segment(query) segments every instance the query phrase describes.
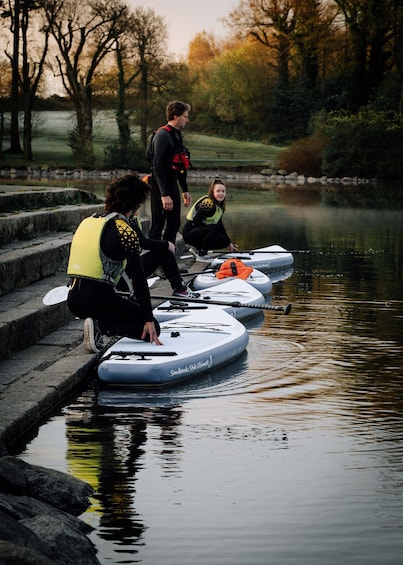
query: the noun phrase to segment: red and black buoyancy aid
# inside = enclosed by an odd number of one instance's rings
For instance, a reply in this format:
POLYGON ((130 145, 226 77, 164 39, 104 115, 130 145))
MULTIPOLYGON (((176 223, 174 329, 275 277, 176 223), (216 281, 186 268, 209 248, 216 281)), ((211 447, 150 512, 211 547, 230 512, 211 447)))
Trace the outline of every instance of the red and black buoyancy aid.
POLYGON ((146 160, 152 164, 154 151, 153 145, 155 134, 161 129, 163 129, 170 133, 172 137, 175 146, 174 153, 170 158, 170 168, 176 172, 183 173, 189 169, 190 165, 190 152, 182 143, 180 147, 178 144, 178 139, 175 134, 175 128, 174 128, 168 124, 162 126, 155 131, 154 131, 149 140, 146 151, 146 160))

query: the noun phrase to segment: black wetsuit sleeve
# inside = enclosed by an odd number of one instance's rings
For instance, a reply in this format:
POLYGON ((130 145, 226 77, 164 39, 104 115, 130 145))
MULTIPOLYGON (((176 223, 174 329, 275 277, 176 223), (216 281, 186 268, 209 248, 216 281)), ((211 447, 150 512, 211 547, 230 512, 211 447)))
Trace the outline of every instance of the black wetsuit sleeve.
POLYGON ((120 219, 116 219, 108 223, 104 230, 101 240, 101 247, 106 256, 114 260, 127 260, 127 264, 125 270, 133 284, 134 294, 141 308, 146 321, 153 321, 151 300, 149 290, 140 255, 141 251, 140 243, 137 233, 129 224, 126 220, 120 219))
POLYGON ((168 174, 172 174, 169 169, 170 160, 175 152, 175 147, 171 133, 161 128, 155 134, 153 142, 153 175, 156 181, 162 196, 166 196, 169 195, 167 176, 168 174))
POLYGON ((215 212, 215 205, 211 198, 207 197, 202 200, 196 205, 196 212, 194 217, 192 221, 194 226, 200 226, 204 224, 206 218, 213 216, 215 212))
POLYGON ((138 224, 136 217, 129 217, 128 221, 130 226, 133 228, 137 235, 139 240, 140 247, 145 250, 158 251, 162 251, 167 250, 169 246, 169 242, 165 240, 150 239, 145 236, 142 230, 138 224))

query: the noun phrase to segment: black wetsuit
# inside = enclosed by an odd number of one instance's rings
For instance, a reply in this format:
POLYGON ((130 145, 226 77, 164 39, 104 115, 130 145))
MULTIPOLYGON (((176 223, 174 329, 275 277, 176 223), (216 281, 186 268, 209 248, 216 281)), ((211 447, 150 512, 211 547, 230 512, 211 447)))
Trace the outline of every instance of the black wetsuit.
POLYGON ((206 252, 209 250, 219 249, 227 247, 231 242, 223 223, 222 218, 219 219, 217 223, 207 224, 205 222, 207 218, 214 216, 217 205, 213 202, 211 198, 207 196, 196 204, 196 212, 192 220, 187 220, 183 228, 182 233, 185 243, 194 246, 200 252, 206 252))
POLYGON ((149 290, 140 255, 140 250, 139 238, 135 230, 125 221, 112 219, 107 223, 102 234, 100 245, 106 256, 116 261, 127 259, 125 271, 132 281, 135 299, 128 299, 115 291, 114 287, 110 284, 93 279, 75 277, 72 281, 72 287, 68 295, 67 303, 70 310, 75 316, 83 319, 89 317, 97 319, 101 333, 113 336, 123 336, 140 339, 146 322, 154 321, 158 333, 160 328, 153 316, 149 290))
POLYGON ((186 150, 183 145, 182 135, 180 131, 171 127, 171 132, 163 128, 158 129, 154 137, 153 144, 153 153, 152 172, 149 183, 151 188, 151 226, 149 235, 151 239, 160 239, 162 238, 175 244, 177 233, 180 227, 181 199, 180 191, 178 185, 179 184, 183 192, 188 192, 187 177, 187 171, 183 170, 179 171, 172 168, 171 163, 171 159, 175 153, 179 153, 186 150), (169 211, 164 211, 161 199, 162 196, 170 196, 173 202, 173 208, 169 211))

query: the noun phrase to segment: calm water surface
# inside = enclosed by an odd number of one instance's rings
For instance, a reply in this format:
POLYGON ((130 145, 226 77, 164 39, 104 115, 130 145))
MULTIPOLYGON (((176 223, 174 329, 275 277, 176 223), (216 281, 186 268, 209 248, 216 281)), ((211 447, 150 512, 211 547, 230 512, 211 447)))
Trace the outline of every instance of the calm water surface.
POLYGON ((232 364, 200 380, 153 393, 99 389, 95 379, 43 426, 20 454, 23 460, 68 472, 91 483, 96 490, 91 508, 81 517, 95 528, 92 536, 102 564, 137 563, 152 565, 340 565, 400 565, 403 561, 403 407, 402 336, 403 292, 402 288, 403 222, 402 204, 395 200, 389 203, 381 190, 346 188, 313 190, 305 188, 258 191, 232 189, 226 216, 227 228, 242 249, 276 243, 296 252, 293 275, 272 287, 272 304, 293 303, 289 317, 267 310, 249 323, 250 341, 246 353, 232 364))

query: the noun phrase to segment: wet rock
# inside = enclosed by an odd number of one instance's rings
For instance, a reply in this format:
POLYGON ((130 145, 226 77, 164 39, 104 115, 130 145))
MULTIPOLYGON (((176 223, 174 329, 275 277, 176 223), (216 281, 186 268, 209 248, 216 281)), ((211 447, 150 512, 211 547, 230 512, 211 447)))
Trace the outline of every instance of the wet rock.
POLYGON ((0 564, 31 564, 86 565, 99 564, 94 546, 87 536, 93 528, 77 517, 89 507, 88 497, 93 493, 92 487, 83 481, 61 472, 29 464, 15 457, 4 455, 0 460, 0 564))
POLYGON ((28 464, 22 460, 11 457, 7 457, 4 459, 13 461, 15 466, 24 473, 28 483, 28 493, 34 498, 40 500, 76 516, 82 514, 90 505, 89 498, 93 493, 92 487, 83 481, 65 473, 59 471, 28 464))

